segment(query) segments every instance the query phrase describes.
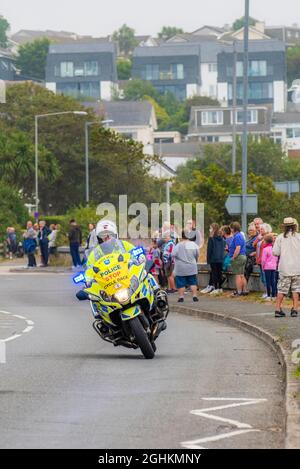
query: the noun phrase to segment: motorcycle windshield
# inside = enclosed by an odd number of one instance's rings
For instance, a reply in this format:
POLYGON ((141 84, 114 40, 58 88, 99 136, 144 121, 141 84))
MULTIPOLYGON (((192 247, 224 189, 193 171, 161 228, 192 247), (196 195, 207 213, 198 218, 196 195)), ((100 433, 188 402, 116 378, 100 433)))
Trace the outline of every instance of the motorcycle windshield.
POLYGON ((114 295, 117 291, 121 289, 130 287, 130 279, 129 264, 131 256, 128 253, 124 254, 117 253, 113 253, 103 257, 96 263, 94 267, 94 271, 99 269, 94 278, 102 291, 104 291, 109 295, 114 295))

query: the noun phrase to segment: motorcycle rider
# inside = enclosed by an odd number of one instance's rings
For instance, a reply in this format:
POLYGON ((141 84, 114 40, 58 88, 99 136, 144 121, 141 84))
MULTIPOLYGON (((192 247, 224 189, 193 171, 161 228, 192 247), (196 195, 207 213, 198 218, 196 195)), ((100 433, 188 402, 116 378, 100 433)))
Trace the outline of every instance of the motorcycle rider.
MULTIPOLYGON (((126 253, 130 253, 135 249, 134 245, 127 241, 120 240, 118 237, 118 231, 115 223, 109 220, 100 220, 96 227, 96 235, 99 243, 88 256, 85 276, 87 283, 93 279, 94 275, 93 267, 101 258, 109 254, 116 253, 122 254, 126 253)), ((168 312, 168 306, 167 295, 158 286, 154 288, 155 299, 156 297, 155 313, 157 313, 161 316, 161 320, 165 318, 168 312)), ((86 298, 82 297, 82 292, 78 292, 76 296, 81 300, 86 298)), ((139 262, 146 262, 146 258, 144 256, 140 258, 139 262)), ((100 318, 95 314, 96 319, 100 318)), ((165 324, 162 330, 166 328, 165 324)))

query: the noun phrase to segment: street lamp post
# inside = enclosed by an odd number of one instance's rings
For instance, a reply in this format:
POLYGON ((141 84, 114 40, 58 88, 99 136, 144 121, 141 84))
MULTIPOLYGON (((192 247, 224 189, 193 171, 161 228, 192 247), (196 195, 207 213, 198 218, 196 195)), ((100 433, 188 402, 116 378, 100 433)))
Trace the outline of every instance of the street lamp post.
POLYGON ((90 195, 89 170, 89 127, 96 124, 100 125, 104 125, 108 128, 110 124, 114 122, 113 120, 109 119, 108 120, 98 121, 89 122, 85 122, 85 164, 86 186, 86 204, 88 207, 90 200, 90 195))
POLYGON ((248 79, 249 57, 249 0, 245 0, 245 15, 244 38, 244 52, 243 75, 243 137, 242 160, 242 229, 246 234, 247 228, 247 186, 248 156, 248 137, 247 132, 248 134, 248 79))
POLYGON ((39 119, 49 117, 70 114, 82 116, 86 116, 88 112, 82 111, 64 111, 62 112, 56 112, 37 115, 35 115, 35 202, 36 216, 38 216, 39 202, 39 192, 38 169, 38 159, 39 155, 38 150, 38 123, 39 119))

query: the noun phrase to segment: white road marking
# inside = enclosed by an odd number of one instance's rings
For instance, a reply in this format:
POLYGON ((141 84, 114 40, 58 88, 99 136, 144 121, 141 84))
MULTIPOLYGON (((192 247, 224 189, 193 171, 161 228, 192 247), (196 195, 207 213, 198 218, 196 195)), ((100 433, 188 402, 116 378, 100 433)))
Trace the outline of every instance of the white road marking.
POLYGON ((204 412, 196 411, 192 411, 191 414, 203 417, 209 419, 224 422, 237 427, 237 428, 244 429, 248 428, 248 429, 252 428, 252 426, 247 424, 242 423, 235 420, 224 418, 212 415, 205 414, 204 412))
MULTIPOLYGON (((25 321, 27 325, 25 329, 21 332, 17 334, 15 334, 7 338, 0 341, 1 344, 2 342, 2 348, 4 343, 4 359, 5 361, 1 361, 1 354, 0 357, 0 363, 6 363, 5 357, 5 344, 14 340, 29 332, 33 329, 34 325, 34 321, 30 320, 23 316, 11 313, 11 312, 0 310, 1 315, 2 314, 9 315, 13 318, 14 317, 25 321)), ((3 349, 2 352, 0 353, 3 353, 3 349)))
POLYGON ((5 364, 6 362, 6 345, 4 341, 0 340, 0 364, 5 364))
POLYGON ((188 449, 206 449, 199 444, 210 442, 213 442, 251 432, 261 432, 257 429, 254 429, 251 425, 234 420, 210 414, 208 412, 249 405, 259 404, 267 401, 267 399, 247 398, 202 398, 203 401, 210 401, 233 402, 230 404, 212 407, 191 411, 190 413, 204 418, 227 423, 240 429, 235 431, 207 437, 181 443, 181 446, 188 449))
POLYGON ((236 436, 252 432, 258 432, 261 430, 250 429, 246 430, 241 430, 228 433, 200 439, 189 442, 185 442, 181 445, 188 449, 206 449, 204 448, 199 446, 199 444, 218 441, 226 438, 230 438, 236 436))

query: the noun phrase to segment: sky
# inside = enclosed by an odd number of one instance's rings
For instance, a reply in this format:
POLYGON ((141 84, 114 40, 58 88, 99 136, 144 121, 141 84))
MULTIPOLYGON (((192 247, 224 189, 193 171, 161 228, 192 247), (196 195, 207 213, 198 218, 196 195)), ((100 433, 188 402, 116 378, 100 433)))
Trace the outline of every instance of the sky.
MULTIPOLYGON (((122 0, 85 0, 81 2, 74 0, 1 0, 0 7, 0 14, 10 22, 12 33, 22 29, 43 29, 62 30, 96 36, 105 36, 111 33, 125 23, 134 28, 137 34, 148 34, 155 35, 165 25, 181 27, 187 32, 191 32, 205 24, 221 26, 227 23, 231 24, 237 17, 244 16, 244 0, 122 0)), ((300 23, 300 15, 299 0, 286 0, 282 1, 268 0, 250 0, 250 15, 265 22, 269 25, 300 23)))

